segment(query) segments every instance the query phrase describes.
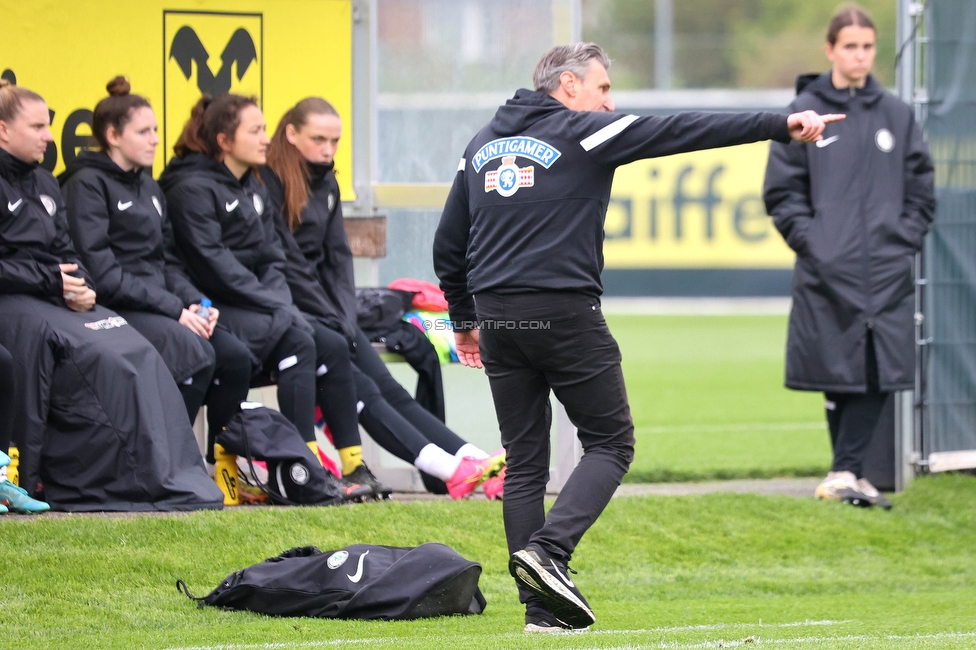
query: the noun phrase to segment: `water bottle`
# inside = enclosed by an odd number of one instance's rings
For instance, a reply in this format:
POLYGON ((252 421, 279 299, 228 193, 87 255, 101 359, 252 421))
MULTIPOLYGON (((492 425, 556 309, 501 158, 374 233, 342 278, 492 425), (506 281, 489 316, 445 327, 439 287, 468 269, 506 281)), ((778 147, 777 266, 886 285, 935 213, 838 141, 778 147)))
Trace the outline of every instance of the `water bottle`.
POLYGON ((10 463, 7 468, 7 480, 15 485, 19 485, 19 451, 17 447, 10 447, 8 451, 8 455, 10 458, 10 463))
POLYGON ((202 298, 200 302, 200 309, 197 313, 198 316, 209 323, 209 312, 212 305, 212 301, 207 298, 202 298))

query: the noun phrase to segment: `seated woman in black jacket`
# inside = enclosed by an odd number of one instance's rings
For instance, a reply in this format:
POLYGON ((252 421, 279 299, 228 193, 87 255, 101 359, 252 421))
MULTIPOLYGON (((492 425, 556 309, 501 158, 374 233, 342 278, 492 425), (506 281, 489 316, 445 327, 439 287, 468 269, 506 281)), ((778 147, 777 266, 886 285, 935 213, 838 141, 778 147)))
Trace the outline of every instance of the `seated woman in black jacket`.
POLYGON ((453 498, 465 497, 481 484, 488 498, 501 498, 503 491, 504 451, 490 455, 462 439, 431 413, 420 406, 391 375, 356 322, 356 304, 352 257, 344 228, 339 190, 333 169, 333 159, 341 133, 341 121, 332 105, 320 98, 305 98, 284 115, 272 140, 265 174, 272 200, 279 217, 277 224, 279 237, 285 250, 287 277, 296 303, 302 310, 330 321, 352 342, 354 375, 358 397, 364 405, 359 415, 365 430, 382 446, 395 455, 441 481, 441 485, 424 478, 430 489, 449 492, 453 498))
POLYGON ((48 107, 39 95, 0 80, 0 314, 0 343, 10 351, 16 370, 13 407, 13 433, 20 455, 20 485, 34 496, 43 482, 44 497, 55 510, 182 510, 222 507, 223 495, 206 473, 179 393, 160 355, 124 318, 96 303, 95 286, 71 243, 57 180, 37 164, 51 140, 48 107))
MULTIPOLYGON (((226 93, 213 99, 205 95, 195 107, 175 147, 175 156, 159 179, 166 196, 177 246, 193 283, 206 293, 221 310, 221 322, 250 349, 255 374, 276 381, 280 412, 292 422, 313 452, 318 452, 314 428, 314 409, 317 403, 337 440, 349 441, 339 452, 348 454, 348 447, 360 448, 355 396, 345 341, 330 345, 294 305, 284 274, 285 261, 276 237, 266 189, 254 169, 265 162, 268 143, 262 111, 252 99, 226 93)), ((342 489, 350 498, 390 492, 378 484, 342 482, 342 489)))
POLYGON ((213 436, 226 424, 246 398, 250 384, 251 366, 248 349, 224 327, 217 327, 219 310, 212 307, 206 320, 199 316, 203 294, 190 282, 176 253, 163 193, 149 173, 159 140, 154 112, 143 96, 129 94, 130 84, 122 77, 116 77, 107 86, 110 96, 97 103, 93 115, 93 136, 102 149, 99 153, 83 152, 60 178, 71 236, 98 289, 98 303, 115 310, 153 344, 168 366, 184 399, 191 423, 203 403, 208 404, 208 459, 213 462, 213 436))

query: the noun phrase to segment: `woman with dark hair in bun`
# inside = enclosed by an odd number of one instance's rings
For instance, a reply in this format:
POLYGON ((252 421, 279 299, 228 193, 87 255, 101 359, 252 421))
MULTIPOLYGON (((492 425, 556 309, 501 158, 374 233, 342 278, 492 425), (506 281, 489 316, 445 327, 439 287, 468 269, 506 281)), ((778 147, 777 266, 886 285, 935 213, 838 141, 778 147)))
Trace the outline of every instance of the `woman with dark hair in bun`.
MULTIPOLYGON (((212 99, 206 95, 197 103, 174 148, 176 154, 160 178, 169 206, 176 242, 191 279, 220 307, 221 321, 249 348, 255 377, 268 377, 277 384, 278 404, 282 414, 294 424, 310 449, 318 455, 314 426, 314 408, 319 405, 336 439, 352 441, 345 446, 360 447, 355 396, 345 341, 336 346, 324 344, 319 333, 294 306, 284 275, 284 258, 276 237, 266 189, 254 169, 265 162, 268 143, 262 112, 253 99, 227 93, 212 99)), ((387 495, 390 491, 377 483, 337 481, 347 498, 387 495)))
POLYGON ((71 242, 57 180, 38 165, 51 138, 47 105, 39 95, 1 80, 0 85, 0 314, 0 344, 9 349, 14 365, 13 431, 20 454, 20 497, 39 495, 43 482, 43 495, 53 508, 64 510, 185 510, 222 507, 223 496, 206 472, 178 391, 160 355, 124 318, 96 302, 95 285, 71 242))
POLYGON ((153 344, 168 366, 182 394, 191 423, 203 403, 208 406, 207 418, 210 437, 207 447, 208 458, 213 462, 213 436, 224 426, 246 398, 250 382, 250 358, 247 348, 223 327, 217 327, 219 310, 211 307, 207 319, 199 317, 205 296, 189 281, 176 254, 163 193, 149 173, 158 143, 156 118, 146 98, 130 93, 130 84, 120 75, 107 84, 109 96, 101 100, 94 109, 92 131, 101 151, 81 153, 60 178, 71 236, 85 265, 99 290, 98 302, 118 312, 153 344))

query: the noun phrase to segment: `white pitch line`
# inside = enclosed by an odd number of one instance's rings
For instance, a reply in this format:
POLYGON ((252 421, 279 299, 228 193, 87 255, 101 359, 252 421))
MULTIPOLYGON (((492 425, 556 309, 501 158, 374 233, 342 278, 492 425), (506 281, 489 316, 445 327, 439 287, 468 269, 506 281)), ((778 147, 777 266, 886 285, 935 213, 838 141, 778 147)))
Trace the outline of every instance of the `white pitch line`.
MULTIPOLYGON (((790 628, 840 625, 853 622, 852 620, 832 621, 828 619, 818 621, 801 621, 785 623, 723 623, 707 625, 679 626, 624 630, 601 630, 582 633, 588 635, 654 634, 693 631, 711 631, 725 629, 750 628, 790 628)), ((298 648, 319 648, 358 644, 373 645, 385 645, 401 643, 403 638, 367 638, 354 639, 336 639, 321 641, 295 642, 274 642, 255 644, 227 644, 207 646, 173 647, 165 650, 274 650, 298 648)), ((494 635, 489 637, 523 637, 521 631, 494 635)), ((454 638, 487 638, 479 635, 459 635, 454 638)))
POLYGON ((945 632, 945 633, 906 635, 853 635, 826 637, 806 637, 782 639, 764 639, 760 637, 750 637, 738 640, 727 640, 723 639, 695 643, 663 642, 657 644, 616 646, 610 648, 595 646, 579 650, 641 650, 645 649, 678 650, 689 650, 713 648, 752 647, 767 645, 786 645, 793 646, 799 644, 822 643, 835 643, 849 641, 904 641, 976 638, 976 633, 959 633, 945 632))
POLYGON ((856 622, 852 620, 843 620, 837 621, 827 620, 811 621, 807 620, 787 623, 724 623, 705 625, 698 625, 626 630, 599 630, 591 631, 590 634, 596 635, 637 634, 660 633, 692 631, 705 631, 727 629, 750 628, 783 628, 829 626, 841 625, 856 622))
POLYGON ((708 433, 762 431, 820 430, 828 428, 825 421, 814 422, 764 423, 741 423, 718 425, 687 425, 644 427, 637 427, 638 433, 664 434, 688 432, 704 432, 708 433))

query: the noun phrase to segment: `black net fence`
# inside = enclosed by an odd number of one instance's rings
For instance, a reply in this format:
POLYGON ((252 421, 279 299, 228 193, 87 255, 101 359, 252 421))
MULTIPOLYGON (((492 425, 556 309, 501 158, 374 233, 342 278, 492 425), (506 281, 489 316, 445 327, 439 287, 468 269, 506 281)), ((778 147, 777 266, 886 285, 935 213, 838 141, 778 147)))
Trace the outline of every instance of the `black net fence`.
POLYGON ((920 374, 922 397, 922 456, 927 459, 931 453, 976 450, 976 2, 972 0, 927 0, 925 15, 925 29, 929 40, 925 49, 925 75, 929 98, 925 125, 936 168, 937 215, 926 245, 925 256, 924 322, 920 374))

